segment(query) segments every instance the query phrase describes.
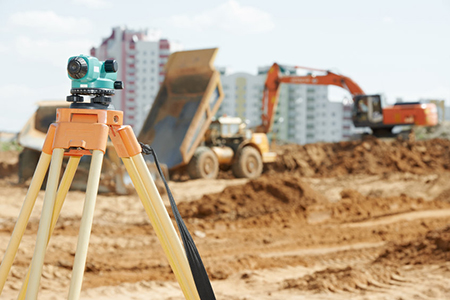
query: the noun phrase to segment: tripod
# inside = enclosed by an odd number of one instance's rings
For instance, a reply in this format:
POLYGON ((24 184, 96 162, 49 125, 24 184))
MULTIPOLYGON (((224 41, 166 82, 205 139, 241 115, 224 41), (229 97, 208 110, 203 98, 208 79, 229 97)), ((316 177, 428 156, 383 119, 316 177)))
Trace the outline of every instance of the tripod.
POLYGON ((109 109, 95 109, 99 106, 76 102, 75 108, 61 108, 57 110, 56 122, 49 127, 43 147, 41 155, 0 267, 0 294, 1 294, 23 236, 38 194, 46 173, 49 168, 48 178, 34 252, 31 264, 17 299, 37 300, 46 249, 79 163, 80 159, 83 155, 92 155, 83 210, 68 297, 69 300, 79 300, 90 237, 102 163, 108 137, 109 136, 118 155, 122 160, 166 255, 172 269, 186 299, 200 299, 188 261, 177 234, 141 153, 142 149, 130 126, 123 126, 123 112, 109 109), (69 161, 58 187, 63 156, 70 156, 69 161))

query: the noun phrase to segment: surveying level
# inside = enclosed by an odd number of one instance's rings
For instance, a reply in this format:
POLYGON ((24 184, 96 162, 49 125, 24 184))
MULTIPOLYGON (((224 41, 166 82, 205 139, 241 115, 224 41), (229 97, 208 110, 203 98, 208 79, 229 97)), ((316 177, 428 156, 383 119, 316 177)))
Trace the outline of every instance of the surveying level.
POLYGON ((172 269, 186 299, 215 299, 210 282, 196 247, 179 213, 171 193, 160 169, 156 155, 149 146, 140 144, 137 140, 131 127, 123 124, 123 111, 114 110, 110 102, 115 89, 123 87, 122 83, 117 81, 117 63, 112 60, 101 62, 95 57, 81 55, 68 59, 68 74, 72 82, 71 94, 66 101, 73 102, 69 108, 57 109, 56 122, 50 125, 46 136, 41 155, 0 267, 0 294, 1 294, 15 257, 47 170, 49 171, 34 253, 30 266, 17 299, 37 300, 46 249, 78 166, 80 159, 83 155, 92 155, 83 209, 68 296, 68 300, 78 300, 80 296, 87 255, 102 164, 108 137, 110 138, 118 155, 122 160, 166 255, 172 269), (143 151, 154 155, 155 161, 165 184, 184 246, 185 252, 142 155, 143 151), (62 178, 58 185, 64 155, 70 157, 62 178), (83 102, 82 95, 92 96, 90 102, 83 102))
MULTIPOLYGON (((68 77, 72 80, 71 96, 67 96, 67 101, 77 103, 85 101, 81 95, 95 96, 91 100, 92 104, 97 103, 103 105, 109 105, 111 102, 111 96, 115 94, 115 89, 123 89, 123 83, 120 81, 116 81, 117 77, 118 65, 115 60, 107 60, 103 62, 99 61, 96 57, 81 55, 69 58, 67 69, 68 73, 68 77)), ((74 108, 80 106, 74 105, 74 108)))

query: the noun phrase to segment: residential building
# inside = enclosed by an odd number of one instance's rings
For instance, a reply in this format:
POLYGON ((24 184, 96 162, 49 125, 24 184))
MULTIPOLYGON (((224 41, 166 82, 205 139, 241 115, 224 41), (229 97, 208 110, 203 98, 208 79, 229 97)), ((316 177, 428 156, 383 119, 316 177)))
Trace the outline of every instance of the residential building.
POLYGON ((354 128, 352 118, 352 114, 353 100, 349 98, 344 98, 342 104, 343 102, 343 108, 342 133, 342 137, 345 141, 346 140, 350 139, 353 134, 354 130, 354 128))
POLYGON ((120 27, 115 27, 109 37, 104 39, 100 45, 91 49, 90 54, 102 60, 110 59, 114 59, 119 63, 118 80, 124 81, 125 89, 121 91, 117 89, 116 94, 113 98, 113 104, 115 108, 124 112, 124 123, 132 126, 136 134, 138 134, 145 119, 158 92, 160 85, 164 79, 164 67, 171 52, 178 51, 183 47, 179 44, 165 39, 161 39, 158 31, 140 30, 136 30, 120 27))
POLYGON ((221 79, 224 92, 224 99, 217 115, 221 116, 224 115, 240 117, 244 121, 248 123, 251 128, 261 123, 261 113, 262 103, 261 101, 265 75, 254 75, 247 73, 235 73, 230 75, 222 75, 221 79))
MULTIPOLYGON (((281 142, 288 142, 302 144, 318 142, 334 142, 349 138, 351 134, 351 104, 346 104, 339 102, 332 102, 328 100, 328 87, 320 85, 281 84, 280 89, 279 100, 275 115, 271 138, 281 142)), ((246 73, 239 73, 229 74, 221 69, 222 81, 225 97, 217 115, 225 115, 237 116, 248 122, 253 127, 261 124, 262 97, 265 78, 268 67, 259 67, 257 75, 246 73)), ((286 70, 287 74, 294 75, 296 70, 286 70)))

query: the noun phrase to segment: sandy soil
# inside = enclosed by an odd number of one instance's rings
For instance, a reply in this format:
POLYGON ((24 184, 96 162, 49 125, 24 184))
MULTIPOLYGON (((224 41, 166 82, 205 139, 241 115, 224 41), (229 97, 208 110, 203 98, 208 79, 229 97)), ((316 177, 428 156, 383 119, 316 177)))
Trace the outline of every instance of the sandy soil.
MULTIPOLYGON (((450 175, 447 162, 450 158, 446 142, 427 144, 382 143, 378 141, 365 141, 346 145, 327 144, 290 150, 291 159, 285 154, 276 167, 260 178, 252 181, 234 179, 210 181, 171 182, 181 212, 202 256, 218 299, 450 299, 450 293, 450 198, 450 175), (393 148, 397 151, 390 164, 385 154, 382 165, 376 160, 382 151, 390 152, 393 148), (304 150, 301 162, 296 153, 304 150), (411 161, 415 161, 415 168, 407 168, 411 161), (365 165, 361 157, 373 161, 365 165), (334 147, 340 147, 341 151, 328 151, 334 147), (360 152, 351 154, 358 145, 360 152), (423 152, 422 146, 432 150, 423 152)), ((152 228, 137 196, 98 195, 82 295, 82 299, 184 299, 152 228)), ((64 299, 67 294, 84 197, 84 192, 70 191, 47 252, 39 299, 64 299)), ((14 184, 15 176, 7 172, 0 180, 0 254, 2 258, 27 189, 14 184)), ((41 191, 12 270, 0 299, 15 299, 33 253, 43 195, 41 191)), ((15 158, 7 156, 8 161, 15 158)))

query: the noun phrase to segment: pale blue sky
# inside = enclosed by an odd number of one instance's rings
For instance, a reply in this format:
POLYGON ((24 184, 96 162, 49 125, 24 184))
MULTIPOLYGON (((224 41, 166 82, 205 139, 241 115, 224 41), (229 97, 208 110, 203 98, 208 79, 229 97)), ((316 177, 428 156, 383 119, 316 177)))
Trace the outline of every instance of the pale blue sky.
MULTIPOLYGON (((356 1, 249 0, 129 1, 107 0, 25 1, 0 0, 0 54, 2 66, 0 76, 0 130, 18 131, 35 108, 34 103, 40 100, 57 99, 64 100, 70 89, 70 81, 66 75, 66 60, 70 56, 88 52, 90 46, 97 46, 103 37, 107 37, 114 26, 125 25, 132 29, 146 28, 159 30, 163 37, 183 43, 185 49, 220 47, 216 65, 229 67, 233 70, 255 73, 258 66, 269 65, 274 62, 337 70, 353 79, 368 93, 383 93, 391 103, 399 96, 410 101, 422 98, 434 98, 445 99, 450 105, 450 0, 408 1, 356 1)), ((346 93, 333 89, 331 93, 334 100, 338 100, 346 93)))

